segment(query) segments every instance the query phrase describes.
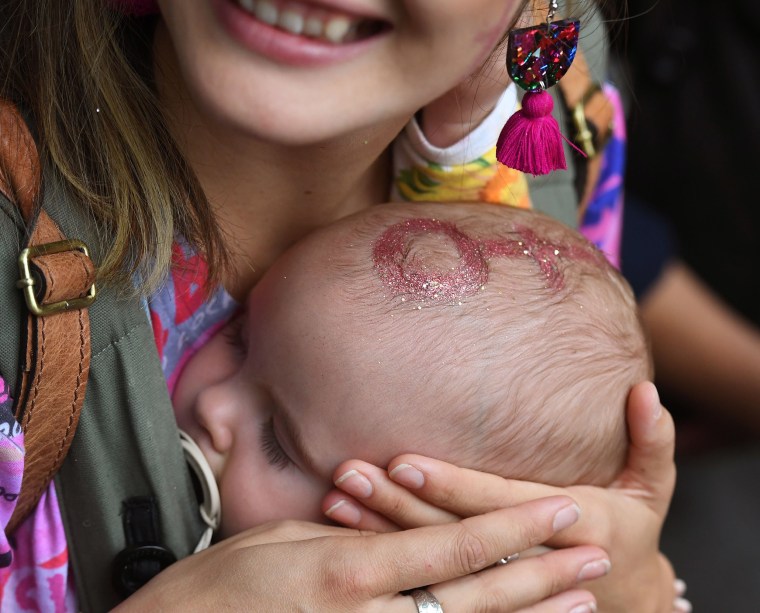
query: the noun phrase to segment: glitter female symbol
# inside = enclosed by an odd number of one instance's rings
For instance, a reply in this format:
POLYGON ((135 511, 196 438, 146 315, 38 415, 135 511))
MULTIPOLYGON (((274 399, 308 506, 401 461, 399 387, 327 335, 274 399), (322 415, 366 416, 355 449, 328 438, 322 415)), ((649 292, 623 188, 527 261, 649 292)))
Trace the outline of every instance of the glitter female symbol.
POLYGON ((488 281, 488 266, 487 261, 480 249, 478 243, 460 231, 451 223, 433 219, 418 218, 400 222, 390 227, 376 240, 373 250, 373 257, 376 269, 384 283, 398 294, 408 295, 416 300, 439 300, 452 301, 475 294, 488 281), (459 255, 459 264, 452 272, 446 272, 429 270, 413 260, 407 259, 409 242, 415 235, 439 233, 451 239, 459 255))
POLYGON ((453 223, 427 218, 417 218, 403 221, 390 226, 376 240, 373 247, 373 259, 375 268, 384 284, 392 290, 396 296, 404 296, 416 301, 440 301, 452 303, 474 295, 483 289, 489 278, 489 258, 500 257, 533 259, 550 289, 558 290, 562 288, 564 278, 558 266, 560 255, 576 259, 594 259, 599 255, 576 247, 555 245, 539 238, 532 230, 525 228, 515 228, 516 239, 503 238, 484 240, 476 240, 461 231, 453 223), (440 235, 451 240, 459 257, 458 264, 449 271, 432 269, 410 256, 410 246, 415 237, 420 235, 440 235))

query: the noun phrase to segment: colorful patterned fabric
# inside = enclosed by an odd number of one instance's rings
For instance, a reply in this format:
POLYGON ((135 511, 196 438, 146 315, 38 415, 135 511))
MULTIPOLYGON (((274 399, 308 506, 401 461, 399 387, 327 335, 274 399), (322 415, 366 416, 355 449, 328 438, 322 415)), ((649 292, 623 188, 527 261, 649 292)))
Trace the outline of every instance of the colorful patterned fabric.
POLYGON ((501 129, 508 118, 514 113, 517 103, 516 86, 510 85, 501 96, 492 112, 461 141, 445 148, 436 147, 428 141, 416 119, 412 120, 393 144, 394 179, 391 196, 391 200, 414 202, 426 201, 441 202, 486 202, 526 208, 531 208, 526 177, 521 173, 498 164, 496 160, 496 140, 501 129))
POLYGON ((183 367, 190 358, 234 313, 240 306, 221 286, 209 297, 205 289, 207 270, 205 262, 182 241, 174 241, 172 268, 169 281, 149 299, 149 312, 159 355, 170 393, 172 393, 183 367))
MULTIPOLYGON (((14 418, 12 410, 13 401, 10 395, 10 391, 4 380, 0 376, 0 525, 5 526, 9 521, 15 508, 22 480, 24 451, 23 434, 19 425, 14 418)), ((12 558, 11 547, 3 531, 0 535, 0 568, 4 569, 11 565, 12 558)))
MULTIPOLYGON (((41 498, 34 514, 19 527, 11 539, 6 538, 4 530, 0 531, 0 611, 51 611, 56 613, 76 610, 74 592, 69 583, 67 548, 54 488, 51 487, 41 498)), ((15 508, 22 479, 24 456, 24 438, 20 427, 13 416, 10 391, 4 380, 0 377, 0 525, 6 526, 15 508)))
POLYGON ((421 160, 409 169, 401 171, 395 180, 396 190, 403 200, 411 202, 427 201, 448 202, 456 201, 465 202, 483 202, 509 205, 521 208, 531 208, 527 180, 523 173, 496 163, 496 148, 494 147, 475 161, 454 166, 443 166, 434 162, 421 160))
POLYGON ((15 543, 13 547, 13 558, 11 566, 0 570, 0 611, 33 611, 57 613, 74 612, 77 608, 73 579, 69 571, 67 546, 56 495, 55 489, 52 485, 42 496, 33 514, 19 526, 12 538, 15 543))
POLYGON ((612 264, 619 268, 623 219, 624 181, 626 145, 626 128, 624 111, 620 95, 616 88, 610 84, 604 84, 603 91, 614 107, 614 113, 612 134, 604 150, 599 180, 581 221, 580 228, 581 233, 598 247, 605 254, 612 264))
MULTIPOLYGON (((524 174, 496 163, 494 142, 499 134, 490 118, 479 126, 462 142, 449 149, 438 149, 427 142, 418 124, 413 120, 394 144, 394 166, 396 173, 393 192, 394 199, 413 202, 422 201, 454 202, 481 202, 531 208, 528 184, 524 174)), ((619 267, 623 204, 623 182, 626 141, 625 118, 619 91, 609 83, 602 89, 614 107, 613 131, 604 150, 599 180, 579 225, 579 230, 602 251, 613 265, 619 267)), ((516 100, 503 96, 492 115, 502 117, 514 111, 516 100)))

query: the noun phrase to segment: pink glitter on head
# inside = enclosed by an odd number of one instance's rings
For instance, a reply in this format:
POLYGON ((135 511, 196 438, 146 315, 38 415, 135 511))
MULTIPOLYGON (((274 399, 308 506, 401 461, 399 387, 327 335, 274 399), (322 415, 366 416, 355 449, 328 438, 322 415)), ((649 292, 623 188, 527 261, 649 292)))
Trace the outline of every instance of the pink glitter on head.
POLYGON ((495 257, 520 258, 532 258, 546 279, 548 288, 559 290, 564 286, 564 277, 559 267, 560 258, 590 261, 600 264, 602 256, 590 248, 584 248, 579 246, 555 244, 540 238, 531 229, 518 227, 515 231, 516 239, 501 238, 478 241, 468 236, 451 223, 433 219, 418 218, 399 222, 389 227, 374 243, 373 256, 375 268, 383 282, 397 295, 407 296, 416 301, 428 300, 454 302, 473 295, 482 289, 489 279, 488 260, 495 257), (415 235, 428 235, 441 234, 451 239, 458 253, 460 263, 450 272, 431 270, 409 256, 411 242, 415 235))
POLYGON ((583 260, 601 264, 598 252, 574 245, 555 244, 540 238, 532 229, 519 227, 515 231, 521 239, 517 241, 500 239, 487 240, 482 243, 481 250, 486 258, 499 257, 516 257, 525 256, 533 259, 547 280, 548 287, 558 290, 564 286, 564 277, 559 268, 559 262, 561 258, 572 260, 583 260))
POLYGON ((416 300, 437 300, 452 301, 475 294, 488 280, 488 264, 480 250, 478 243, 457 229, 453 224, 433 219, 412 219, 395 224, 388 228, 375 242, 373 252, 375 266, 383 282, 398 295, 408 295, 416 300), (435 233, 443 234, 452 240, 459 254, 460 262, 456 269, 449 273, 428 270, 414 261, 408 260, 409 242, 414 235, 435 233))

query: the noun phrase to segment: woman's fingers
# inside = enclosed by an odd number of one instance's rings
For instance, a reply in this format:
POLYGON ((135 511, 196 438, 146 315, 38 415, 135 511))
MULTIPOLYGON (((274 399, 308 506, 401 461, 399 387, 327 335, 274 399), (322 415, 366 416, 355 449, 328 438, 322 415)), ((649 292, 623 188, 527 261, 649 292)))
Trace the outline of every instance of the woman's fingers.
POLYGON ((339 465, 334 474, 334 482, 339 491, 329 493, 325 499, 323 509, 332 511, 327 515, 335 521, 347 526, 383 532, 399 528, 407 528, 448 523, 459 520, 459 516, 448 512, 414 495, 406 488, 393 481, 388 471, 362 461, 352 460, 339 465), (352 507, 348 513, 344 512, 346 506, 352 507), (337 509, 339 517, 334 516, 337 509))
MULTIPOLYGON (((398 457, 389 465, 387 476, 381 469, 355 462, 348 462, 340 476, 353 469, 368 481, 371 488, 360 496, 363 520, 355 527, 384 530, 385 522, 406 527, 437 524, 459 517, 472 517, 547 496, 571 495, 585 511, 581 521, 547 540, 547 544, 556 547, 570 547, 581 544, 596 544, 609 552, 617 570, 600 582, 594 581, 593 589, 601 606, 614 609, 620 601, 629 603, 632 611, 681 609, 688 604, 673 590, 673 573, 668 562, 658 552, 659 533, 672 493, 675 476, 673 459, 674 433, 672 418, 661 406, 656 390, 650 383, 642 383, 632 388, 627 407, 627 416, 630 434, 630 449, 626 466, 617 480, 608 488, 573 486, 565 489, 512 480, 461 468, 425 457, 408 454, 398 457), (408 490, 417 500, 406 495, 398 487, 408 490)), ((352 480, 349 476, 339 486, 352 480)))
MULTIPOLYGON (((630 611, 667 610, 684 607, 685 602, 675 595, 672 570, 666 559, 659 554, 658 537, 671 495, 675 477, 673 458, 674 436, 672 418, 661 406, 655 388, 649 383, 642 383, 632 389, 626 408, 630 434, 630 449, 626 466, 617 480, 607 488, 580 486, 559 488, 507 479, 462 468, 421 456, 406 454, 393 460, 389 466, 387 477, 376 467, 349 461, 340 476, 355 469, 371 486, 359 493, 366 518, 355 526, 367 529, 383 529, 383 521, 408 528, 417 522, 429 525, 449 521, 454 517, 473 517, 499 509, 515 510, 509 507, 547 496, 571 495, 584 510, 584 517, 573 526, 547 539, 546 544, 555 547, 571 547, 581 544, 597 545, 609 552, 616 570, 603 580, 594 582, 593 589, 601 606, 613 610, 623 601, 630 611), (415 501, 393 485, 402 487, 420 500, 415 501)), ((357 474, 343 480, 339 486, 353 492, 352 485, 344 485, 357 474)))
MULTIPOLYGON (((504 479, 498 476, 462 468, 421 456, 405 455, 392 460, 389 471, 394 480, 403 479, 402 484, 408 484, 411 491, 425 501, 452 514, 465 517, 486 513, 499 508, 506 508, 538 498, 560 495, 572 495, 587 512, 577 525, 550 540, 549 544, 556 547, 564 547, 582 544, 595 544, 606 548, 610 543, 610 536, 615 518, 622 516, 630 523, 648 521, 653 512, 621 490, 614 492, 601 488, 578 486, 566 489, 529 482, 504 479), (414 483, 420 483, 419 474, 423 477, 424 484, 416 489, 412 489, 414 483), (412 474, 414 481, 407 478, 407 473, 412 474)), ((396 521, 391 511, 376 509, 390 520, 396 521)))
POLYGON ((593 596, 589 591, 575 590, 571 590, 566 592, 556 595, 536 605, 521 609, 519 613, 593 613, 597 611, 597 607, 593 596))
POLYGON ((630 444, 627 465, 615 485, 628 489, 639 489, 643 494, 642 498, 650 500, 652 508, 664 518, 674 488, 676 473, 674 458, 675 434, 672 416, 661 406, 656 387, 651 383, 645 382, 634 386, 629 396, 627 414, 630 437, 630 444))
POLYGON ((515 505, 532 499, 567 493, 563 489, 536 483, 508 480, 495 475, 462 468, 443 462, 422 456, 406 454, 394 459, 388 467, 389 477, 398 484, 403 486, 428 503, 453 515, 465 517, 515 505))
MULTIPOLYGON (((604 551, 594 547, 579 547, 549 554, 538 561, 526 560, 491 568, 503 556, 535 546, 577 521, 579 509, 570 497, 551 497, 453 523, 385 534, 366 535, 356 530, 296 522, 282 522, 250 530, 170 566, 123 604, 124 610, 203 610, 214 607, 263 611, 295 609, 414 613, 413 600, 398 593, 427 584, 439 596, 447 613, 481 610, 512 611, 537 603, 608 568, 604 551), (199 581, 209 588, 197 592, 199 581)), ((553 609, 535 609, 545 613, 553 609)))
POLYGON ((607 573, 610 567, 604 551, 594 547, 578 547, 554 552, 528 559, 522 559, 504 566, 496 566, 478 574, 432 586, 430 590, 439 600, 444 611, 522 611, 526 609, 535 613, 542 612, 572 611, 586 605, 586 611, 591 612, 595 599, 589 592, 578 590, 566 592, 586 580, 600 577, 607 573))
POLYGON ((381 533, 398 531, 400 526, 378 513, 364 506, 361 502, 339 490, 331 490, 324 498, 322 502, 322 512, 332 521, 345 527, 381 533))
POLYGON ((572 590, 555 595, 538 604, 521 609, 519 613, 596 613, 597 607, 593 594, 587 591, 577 590, 572 590))
MULTIPOLYGON (((446 581, 483 570, 510 553, 524 550, 544 542, 557 532, 575 523, 579 516, 579 509, 572 499, 565 497, 552 497, 529 502, 520 506, 470 518, 454 523, 374 536, 356 541, 355 548, 346 555, 346 547, 337 549, 325 571, 354 578, 359 571, 365 576, 362 585, 369 591, 365 596, 378 596, 446 581)), ((601 550, 593 548, 598 558, 605 556, 601 550)))
MULTIPOLYGON (((509 564, 509 568, 497 566, 479 573, 438 584, 432 588, 447 612, 479 610, 508 611, 526 610, 536 613, 563 611, 581 613, 592 612, 595 600, 589 592, 578 590, 565 592, 581 581, 590 580, 605 575, 610 568, 608 558, 601 549, 594 547, 577 547, 549 553, 535 558, 525 558, 509 564), (536 606, 529 606, 540 601, 536 606)), ((340 474, 361 470, 361 475, 366 474, 373 487, 367 487, 367 483, 359 483, 358 487, 347 487, 351 491, 368 497, 364 500, 372 501, 382 489, 384 470, 357 462, 351 462, 350 467, 340 474)), ((385 531, 387 520, 370 509, 362 508, 361 528, 385 531)), ((339 490, 326 496, 325 506, 333 501, 332 497, 347 504, 363 506, 339 490)), ((431 523, 450 523, 457 520, 454 515, 441 513, 443 519, 433 514, 431 523)), ((424 511, 415 508, 413 515, 418 518, 423 517, 424 511)), ((356 478, 357 474, 350 474, 341 483, 356 478)), ((392 494, 411 496, 406 490, 392 494)), ((408 516, 406 510, 396 516, 408 516)), ((397 505, 395 510, 407 508, 397 505)))

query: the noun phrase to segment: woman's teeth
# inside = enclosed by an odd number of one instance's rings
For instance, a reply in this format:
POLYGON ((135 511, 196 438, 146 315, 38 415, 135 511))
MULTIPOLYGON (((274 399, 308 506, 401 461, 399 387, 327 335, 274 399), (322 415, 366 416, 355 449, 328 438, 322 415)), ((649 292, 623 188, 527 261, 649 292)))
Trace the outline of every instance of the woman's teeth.
POLYGON ((335 44, 350 42, 371 34, 378 29, 366 21, 311 8, 295 2, 278 3, 270 0, 236 0, 240 7, 260 21, 293 34, 326 41, 335 44))

